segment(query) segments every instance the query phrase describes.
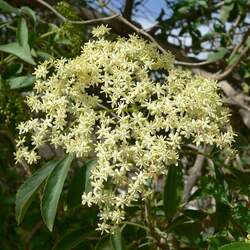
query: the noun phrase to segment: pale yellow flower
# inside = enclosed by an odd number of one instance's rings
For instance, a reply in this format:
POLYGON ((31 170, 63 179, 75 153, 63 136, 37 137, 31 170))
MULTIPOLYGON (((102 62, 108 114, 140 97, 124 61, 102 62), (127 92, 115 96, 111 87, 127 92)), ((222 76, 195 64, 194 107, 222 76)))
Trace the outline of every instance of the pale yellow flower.
POLYGON ((183 144, 193 142, 197 145, 210 144, 222 149, 230 149, 234 134, 230 126, 228 110, 223 107, 216 82, 174 67, 174 57, 171 53, 160 54, 155 46, 134 35, 127 39, 122 38, 112 41, 106 41, 103 37, 110 29, 104 25, 93 29, 93 35, 100 39, 87 42, 83 47, 81 55, 73 59, 60 59, 48 61, 37 67, 35 74, 37 79, 35 84, 33 94, 27 98, 27 103, 32 111, 36 112, 36 117, 19 125, 20 138, 18 139, 16 157, 16 162, 26 161, 30 164, 36 163, 39 159, 38 152, 43 143, 48 143, 69 153, 73 153, 78 157, 84 158, 95 154, 97 161, 91 172, 91 192, 82 195, 82 203, 90 206, 94 203, 100 207, 100 217, 99 230, 108 232, 114 230, 125 217, 124 208, 139 199, 145 199, 151 192, 150 180, 156 175, 164 174, 170 164, 178 164, 180 151, 183 144), (29 149, 24 143, 30 139, 33 147, 29 149), (49 70, 54 72, 48 75, 49 70), (107 183, 112 183, 111 188, 107 183))

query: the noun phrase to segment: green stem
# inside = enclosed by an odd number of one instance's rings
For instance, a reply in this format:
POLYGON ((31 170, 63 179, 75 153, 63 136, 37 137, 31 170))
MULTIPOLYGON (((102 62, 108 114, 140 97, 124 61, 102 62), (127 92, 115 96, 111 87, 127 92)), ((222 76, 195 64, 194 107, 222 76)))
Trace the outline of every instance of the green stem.
POLYGON ((150 229, 148 227, 141 225, 137 223, 131 222, 127 222, 127 221, 123 223, 126 225, 130 225, 144 229, 145 231, 149 231, 150 229))

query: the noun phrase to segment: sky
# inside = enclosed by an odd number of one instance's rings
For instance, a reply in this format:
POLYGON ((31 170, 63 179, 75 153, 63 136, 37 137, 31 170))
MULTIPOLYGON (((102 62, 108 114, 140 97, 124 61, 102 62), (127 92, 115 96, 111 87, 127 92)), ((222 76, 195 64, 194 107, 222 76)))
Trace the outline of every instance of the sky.
MULTIPOLYGON (((146 29, 154 25, 155 20, 159 15, 161 11, 162 8, 166 9, 166 4, 164 0, 143 0, 141 4, 140 4, 137 12, 134 11, 134 20, 137 21, 146 29)), ((125 1, 123 0, 110 0, 109 3, 112 8, 119 11, 119 10, 124 8, 123 7, 125 1)))
POLYGON ((145 0, 145 3, 142 9, 141 10, 142 12, 146 11, 145 15, 140 15, 142 16, 135 18, 139 21, 138 22, 142 24, 143 28, 147 28, 146 29, 153 25, 154 25, 155 20, 159 15, 162 9, 166 9, 166 4, 164 0, 145 0))

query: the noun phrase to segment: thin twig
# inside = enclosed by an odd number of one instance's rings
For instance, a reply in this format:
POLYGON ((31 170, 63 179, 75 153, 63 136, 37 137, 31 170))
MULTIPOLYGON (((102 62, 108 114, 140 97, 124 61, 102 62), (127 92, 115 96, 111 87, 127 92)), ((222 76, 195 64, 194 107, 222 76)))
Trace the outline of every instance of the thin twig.
POLYGON ((57 11, 56 9, 46 2, 42 0, 36 0, 36 1, 52 11, 53 13, 63 21, 66 22, 67 20, 67 18, 66 18, 57 11))
POLYGON ((248 38, 250 33, 250 29, 249 28, 242 38, 241 42, 238 43, 234 48, 230 56, 231 58, 242 48, 244 43, 245 43, 248 38))
POLYGON ((108 9, 113 15, 118 15, 118 18, 124 23, 133 29, 135 32, 140 34, 146 37, 156 45, 159 50, 163 53, 166 53, 166 51, 156 40, 156 39, 149 34, 144 30, 140 28, 139 28, 132 23, 128 20, 122 16, 118 14, 112 9, 109 6, 105 5, 103 6, 108 9))
MULTIPOLYGON (((138 33, 146 37, 156 45, 159 50, 163 53, 166 53, 166 50, 156 41, 157 40, 145 31, 143 29, 139 28, 132 23, 122 16, 118 16, 118 17, 121 21, 129 26, 138 33)), ((114 13, 116 13, 112 11, 114 10, 108 9, 110 10, 114 13)))
POLYGON ((115 18, 119 16, 118 14, 110 16, 94 19, 90 20, 78 21, 67 20, 67 22, 74 24, 89 24, 102 22, 110 20, 115 18))
POLYGON ((32 239, 37 232, 42 228, 44 224, 43 221, 39 221, 33 228, 29 234, 27 236, 24 241, 25 241, 26 244, 28 244, 32 239))
POLYGON ((55 8, 43 0, 36 0, 36 1, 52 11, 54 14, 64 22, 67 22, 73 24, 88 24, 100 22, 106 21, 117 17, 119 16, 118 14, 106 17, 99 18, 90 20, 76 21, 70 20, 65 17, 58 12, 55 8))
POLYGON ((242 58, 243 58, 250 48, 250 43, 248 46, 247 44, 244 50, 243 47, 245 46, 243 46, 246 41, 248 38, 250 34, 250 29, 248 29, 242 38, 241 42, 238 43, 234 48, 230 56, 231 59, 236 53, 240 53, 240 55, 236 62, 231 65, 228 65, 225 70, 221 73, 217 72, 214 77, 214 79, 219 80, 221 80, 230 74, 240 62, 242 58))
POLYGON ((154 223, 151 219, 150 217, 150 213, 152 210, 150 206, 150 202, 146 200, 145 201, 144 205, 145 209, 145 220, 147 225, 149 229, 150 236, 154 239, 156 246, 157 244, 158 249, 166 250, 170 250, 170 249, 165 237, 163 237, 162 233, 159 229, 155 227, 154 223))
POLYGON ((223 79, 231 73, 238 65, 241 61, 241 60, 248 52, 250 48, 250 44, 248 44, 241 52, 239 57, 235 63, 226 68, 224 72, 220 74, 216 74, 214 77, 215 80, 221 80, 223 79))
POLYGON ((231 33, 236 30, 237 26, 238 27, 243 16, 242 12, 240 15, 238 15, 234 23, 229 30, 228 33, 231 33))
POLYGON ((32 171, 31 173, 29 166, 23 161, 21 164, 23 168, 28 176, 29 177, 33 176, 32 175, 32 171))
POLYGON ((242 46, 243 42, 241 42, 237 44, 234 48, 230 56, 231 58, 239 51, 242 46))
POLYGON ((111 112, 109 113, 113 115, 112 116, 119 120, 121 118, 119 116, 114 113, 115 112, 110 111, 110 109, 104 105, 98 103, 97 106, 109 112, 111 112))
MULTIPOLYGON (((10 131, 6 130, 0 130, 0 134, 6 137, 12 144, 14 150, 16 151, 16 144, 15 139, 11 133, 10 131)), ((31 176, 32 174, 28 165, 24 162, 21 163, 21 164, 23 168, 28 176, 31 176)))
POLYGON ((201 66, 210 64, 215 62, 214 61, 210 61, 194 62, 189 62, 179 61, 175 60, 175 64, 177 65, 184 66, 201 66))
POLYGON ((223 1, 219 2, 218 3, 214 5, 214 9, 217 9, 225 5, 225 2, 223 1))
MULTIPOLYGON (((210 61, 194 62, 195 63, 191 62, 183 62, 175 61, 176 66, 177 65, 186 66, 202 66, 207 65, 213 63, 215 62, 213 60, 212 62, 210 61)), ((230 56, 232 58, 242 47, 242 46, 245 42, 248 37, 248 36, 250 32, 250 30, 248 30, 245 34, 241 41, 241 42, 238 43, 234 48, 230 56)), ((236 25, 235 23, 236 26, 240 19, 239 17, 238 17, 236 21, 236 25)), ((217 76, 215 76, 216 81, 217 80, 217 76)), ((230 71, 229 73, 231 73, 230 71)))
POLYGON ((125 225, 129 225, 141 228, 145 230, 146 231, 148 231, 151 230, 147 227, 143 225, 136 223, 127 221, 122 223, 125 225))
MULTIPOLYGON (((195 186, 198 180, 202 173, 202 169, 204 164, 204 161, 206 157, 204 155, 198 154, 200 155, 197 155, 195 162, 193 166, 188 172, 189 172, 189 176, 187 181, 185 185, 184 192, 184 202, 187 203, 191 193, 192 188, 195 186)), ((205 148, 202 150, 200 150, 204 153, 208 150, 205 148)))
POLYGON ((235 99, 237 98, 231 99, 227 98, 223 98, 222 100, 223 104, 234 106, 240 109, 242 109, 246 111, 250 112, 250 107, 244 104, 245 103, 240 103, 240 102, 235 99))

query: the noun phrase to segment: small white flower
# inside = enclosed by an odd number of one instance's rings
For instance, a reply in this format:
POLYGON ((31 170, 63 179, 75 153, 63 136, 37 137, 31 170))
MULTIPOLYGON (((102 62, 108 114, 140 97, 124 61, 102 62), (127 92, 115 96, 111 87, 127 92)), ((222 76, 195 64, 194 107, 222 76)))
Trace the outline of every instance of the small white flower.
POLYGON ((84 43, 81 55, 73 59, 60 59, 47 61, 36 68, 35 74, 37 79, 35 83, 33 94, 27 98, 27 103, 31 110, 36 113, 36 118, 32 118, 18 126, 20 137, 17 142, 17 150, 15 157, 17 162, 25 161, 29 164, 35 163, 39 160, 38 151, 39 147, 46 143, 82 158, 93 156, 97 157, 97 163, 91 170, 91 192, 82 194, 82 204, 89 206, 94 204, 99 206, 100 214, 100 222, 97 228, 102 232, 110 232, 121 223, 125 216, 124 208, 139 199, 145 199, 152 191, 149 182, 157 175, 163 174, 168 166, 178 164, 181 146, 187 139, 198 145, 203 144, 211 144, 223 149, 229 149, 234 136, 232 129, 229 125, 229 112, 224 108, 217 92, 218 88, 216 82, 174 67, 174 57, 171 53, 160 54, 155 46, 134 35, 127 38, 119 38, 113 42, 105 40, 103 36, 111 30, 106 26, 102 25, 92 30, 93 35, 99 39, 84 43), (158 79, 158 69, 161 73, 161 83, 158 79), (30 150, 25 144, 32 141, 30 150), (47 73, 53 70, 52 75, 47 73))
POLYGON ((109 33, 109 32, 111 29, 107 27, 107 24, 106 26, 102 24, 102 25, 99 26, 92 29, 92 34, 93 36, 98 38, 103 36, 108 33, 109 33))

